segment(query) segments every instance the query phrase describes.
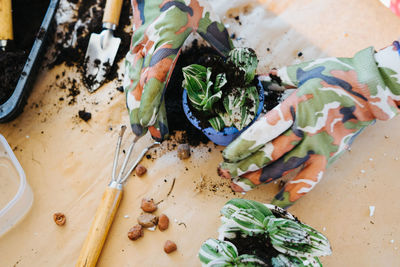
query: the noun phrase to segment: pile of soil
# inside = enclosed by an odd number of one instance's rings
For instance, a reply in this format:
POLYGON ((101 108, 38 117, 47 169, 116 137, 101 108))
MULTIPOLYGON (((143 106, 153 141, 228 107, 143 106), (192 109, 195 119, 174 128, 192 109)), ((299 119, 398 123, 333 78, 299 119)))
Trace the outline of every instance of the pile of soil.
POLYGON ((39 29, 49 4, 50 0, 12 0, 12 7, 13 29, 14 39, 8 47, 5 52, 0 50, 0 105, 7 101, 12 94, 15 88, 33 44, 36 38, 42 38, 39 29))
POLYGON ((233 239, 226 239, 226 241, 233 243, 238 250, 238 255, 248 254, 249 255, 254 255, 258 257, 267 263, 271 264, 271 259, 280 253, 273 247, 269 238, 263 235, 250 236, 244 237, 237 235, 237 237, 233 239))

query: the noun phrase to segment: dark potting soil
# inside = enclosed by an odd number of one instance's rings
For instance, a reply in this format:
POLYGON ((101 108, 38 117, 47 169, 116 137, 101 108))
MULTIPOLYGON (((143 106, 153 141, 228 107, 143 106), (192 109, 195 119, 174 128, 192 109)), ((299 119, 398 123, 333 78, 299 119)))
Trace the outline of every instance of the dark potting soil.
POLYGON ((92 116, 92 115, 89 111, 88 113, 85 109, 83 110, 79 110, 78 114, 79 118, 80 118, 86 122, 90 120, 92 116))
POLYGON ((257 256, 268 264, 270 264, 272 258, 277 256, 280 253, 273 247, 269 238, 263 235, 250 236, 244 237, 237 235, 237 237, 233 239, 224 239, 232 243, 236 246, 239 255, 248 254, 257 256))
POLYGON ((12 6, 13 28, 14 39, 10 46, 8 46, 6 52, 0 50, 0 105, 7 101, 12 94, 15 88, 35 39, 41 37, 39 29, 49 4, 50 0, 12 0, 12 6))
MULTIPOLYGON (((100 33, 102 30, 102 18, 106 1, 89 0, 85 1, 80 1, 79 7, 77 13, 77 17, 80 21, 80 26, 76 28, 76 20, 69 22, 66 26, 66 32, 58 32, 56 38, 56 46, 52 55, 53 61, 47 66, 50 68, 64 63, 68 66, 76 66, 80 72, 84 75, 84 60, 91 33, 100 33), (65 46, 65 42, 71 42, 71 41, 76 33, 76 44, 73 46, 65 46)), ((125 29, 131 22, 130 16, 132 16, 132 12, 131 5, 129 0, 124 0, 123 3, 118 27, 114 32, 115 37, 121 38, 121 42, 118 49, 113 65, 109 67, 108 73, 105 77, 105 82, 111 81, 118 77, 118 62, 124 58, 130 47, 131 36, 132 32, 126 32, 125 29)), ((68 0, 76 4, 77 0, 68 0)))

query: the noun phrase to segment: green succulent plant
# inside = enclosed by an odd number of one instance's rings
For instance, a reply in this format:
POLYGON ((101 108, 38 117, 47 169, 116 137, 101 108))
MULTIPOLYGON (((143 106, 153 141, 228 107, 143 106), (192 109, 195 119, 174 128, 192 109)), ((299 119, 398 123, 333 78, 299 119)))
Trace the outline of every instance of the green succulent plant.
POLYGON ((193 107, 199 111, 211 116, 209 123, 215 130, 220 131, 225 127, 234 127, 241 130, 252 122, 255 117, 259 106, 259 100, 257 88, 250 83, 254 80, 258 63, 257 56, 253 50, 248 48, 235 48, 229 53, 227 61, 234 64, 242 73, 245 84, 242 88, 235 88, 228 94, 223 94, 224 87, 227 83, 226 73, 219 73, 215 76, 215 80, 212 80, 212 71, 210 67, 205 67, 201 65, 195 64, 190 65, 182 69, 184 78, 183 86, 187 91, 188 97, 193 107), (222 98, 224 109, 223 111, 215 109, 214 104, 222 98), (252 105, 247 104, 252 103, 252 105))
MULTIPOLYGON (((320 256, 330 255, 331 251, 330 244, 326 237, 311 227, 296 220, 291 214, 277 218, 267 206, 258 202, 244 199, 232 199, 225 204, 221 211, 222 216, 221 218, 222 224, 218 230, 219 234, 219 242, 207 240, 200 249, 199 256, 203 266, 265 266, 258 262, 245 265, 241 262, 237 263, 238 254, 236 248, 232 243, 225 241, 220 241, 225 239, 232 240, 238 235, 243 237, 264 235, 270 240, 271 244, 279 254, 275 257, 271 259, 271 263, 265 265, 271 264, 275 267, 291 266, 298 267, 305 266, 309 267, 322 266, 318 258, 320 256), (234 257, 228 257, 223 253, 225 247, 235 252, 234 257), (209 263, 216 262, 225 258, 229 260, 227 265, 215 265, 209 263), (206 249, 215 251, 212 258, 204 256, 210 254, 203 251, 206 249)), ((246 257, 256 257, 253 255, 246 255, 246 257)))
POLYGON ((222 241, 215 239, 209 239, 203 243, 200 250, 199 255, 200 260, 204 266, 223 267, 238 266, 242 267, 246 266, 251 267, 264 266, 268 266, 264 261, 255 256, 251 255, 244 254, 239 256, 236 247, 231 243, 226 241, 222 241))

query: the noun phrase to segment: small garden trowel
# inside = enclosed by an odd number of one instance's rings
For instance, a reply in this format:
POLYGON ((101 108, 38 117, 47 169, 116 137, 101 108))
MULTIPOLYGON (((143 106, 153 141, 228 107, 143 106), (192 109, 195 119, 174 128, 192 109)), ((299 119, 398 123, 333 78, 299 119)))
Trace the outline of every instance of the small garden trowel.
POLYGON ((100 34, 92 33, 89 42, 85 57, 84 66, 83 81, 88 88, 89 92, 93 92, 101 86, 109 70, 112 66, 120 44, 121 39, 113 36, 113 34, 118 24, 123 0, 107 0, 106 3, 103 18, 103 29, 100 34))

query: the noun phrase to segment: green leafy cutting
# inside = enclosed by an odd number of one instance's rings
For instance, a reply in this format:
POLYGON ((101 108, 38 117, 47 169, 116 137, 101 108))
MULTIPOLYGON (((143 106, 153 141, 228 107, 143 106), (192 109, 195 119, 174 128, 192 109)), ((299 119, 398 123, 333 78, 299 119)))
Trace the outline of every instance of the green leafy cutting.
POLYGON ((222 267, 239 266, 257 267, 260 266, 268 266, 266 263, 257 257, 252 255, 244 254, 239 256, 236 247, 231 243, 226 241, 222 241, 215 239, 209 239, 203 243, 199 252, 199 256, 200 260, 204 266, 222 267))
POLYGON ((227 241, 220 241, 226 239, 231 240, 239 235, 242 237, 263 235, 269 239, 272 245, 279 253, 276 257, 272 258, 270 264, 275 267, 291 266, 296 267, 312 267, 323 266, 317 257, 331 254, 331 250, 329 242, 326 237, 311 227, 300 222, 289 216, 277 218, 267 206, 261 203, 254 201, 242 199, 232 199, 225 204, 221 211, 222 216, 221 218, 222 224, 218 231, 220 240, 210 239, 205 242, 201 248, 199 254, 200 260, 204 266, 265 266, 260 264, 267 264, 260 259, 253 255, 238 255, 238 251, 234 245, 227 241), (242 257, 250 259, 246 264, 241 257, 242 257))
POLYGON ((259 105, 259 100, 257 88, 251 84, 255 77, 258 61, 255 51, 249 48, 235 48, 229 53, 227 61, 234 64, 242 75, 245 85, 241 88, 234 88, 231 93, 223 94, 224 87, 227 83, 226 73, 219 73, 215 76, 215 80, 212 80, 212 71, 210 67, 207 68, 197 64, 190 65, 182 69, 184 77, 183 86, 187 91, 188 97, 193 107, 199 111, 203 112, 207 115, 213 116, 209 120, 210 125, 216 130, 219 131, 226 127, 234 127, 241 130, 251 123, 256 116, 259 105), (215 108, 214 104, 222 98, 224 109, 222 111, 215 108))
POLYGON ((254 50, 250 48, 239 48, 231 50, 228 56, 228 62, 232 62, 242 70, 245 74, 245 80, 248 84, 249 83, 253 80, 255 76, 258 63, 258 60, 256 54, 254 50))

